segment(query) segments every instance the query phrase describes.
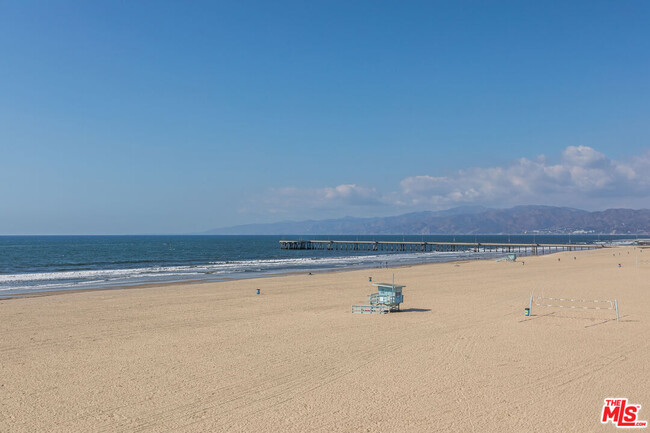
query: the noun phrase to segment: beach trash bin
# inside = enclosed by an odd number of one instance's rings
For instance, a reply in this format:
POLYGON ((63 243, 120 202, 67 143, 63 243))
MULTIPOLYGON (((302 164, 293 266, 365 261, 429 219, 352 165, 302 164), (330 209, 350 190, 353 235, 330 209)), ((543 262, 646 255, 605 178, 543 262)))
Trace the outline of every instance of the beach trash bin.
POLYGON ((369 277, 369 282, 372 282, 372 277, 369 277))
POLYGON ((531 308, 527 307, 525 309, 525 316, 530 316, 530 309, 531 308))
POLYGON ((618 264, 618 267, 621 268, 621 264, 618 264))
POLYGON ((261 294, 260 293, 260 289, 257 289, 256 292, 257 295, 261 294))

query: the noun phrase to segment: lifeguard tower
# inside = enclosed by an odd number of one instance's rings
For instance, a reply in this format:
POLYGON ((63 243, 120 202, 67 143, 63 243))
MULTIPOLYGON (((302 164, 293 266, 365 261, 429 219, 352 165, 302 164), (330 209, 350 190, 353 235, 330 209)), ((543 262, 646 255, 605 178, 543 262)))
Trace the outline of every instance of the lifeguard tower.
POLYGON ((405 285, 397 285, 393 283, 372 283, 373 286, 377 287, 377 292, 372 294, 368 295, 368 304, 364 305, 352 305, 352 313, 378 313, 383 314, 400 310, 400 305, 404 300, 402 292, 405 285))

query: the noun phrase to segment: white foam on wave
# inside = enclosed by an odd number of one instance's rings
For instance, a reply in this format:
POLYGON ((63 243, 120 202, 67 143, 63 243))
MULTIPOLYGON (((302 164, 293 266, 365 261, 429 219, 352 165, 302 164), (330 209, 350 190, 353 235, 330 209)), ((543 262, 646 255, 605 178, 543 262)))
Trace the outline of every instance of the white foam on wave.
POLYGON ((265 273, 276 273, 287 271, 349 267, 378 265, 387 262, 394 265, 450 260, 482 256, 490 257, 495 254, 465 251, 455 252, 419 252, 326 257, 309 257, 211 262, 207 264, 198 265, 143 267, 139 268, 47 272, 0 275, 0 292, 33 291, 107 286, 122 284, 140 284, 148 282, 190 280, 233 276, 246 272, 265 273))
MULTIPOLYGON (((38 281, 65 280, 72 280, 94 278, 101 278, 139 277, 150 275, 167 275, 195 273, 200 274, 210 272, 228 272, 245 271, 251 269, 260 269, 291 268, 312 265, 321 266, 379 261, 384 261, 389 258, 391 262, 404 259, 408 257, 413 258, 415 254, 399 254, 390 256, 384 255, 350 256, 341 257, 321 258, 272 259, 218 262, 202 265, 167 266, 157 267, 72 271, 67 271, 0 275, 0 283, 38 281)), ((424 253, 417 256, 421 258, 427 255, 441 256, 446 253, 424 253)))

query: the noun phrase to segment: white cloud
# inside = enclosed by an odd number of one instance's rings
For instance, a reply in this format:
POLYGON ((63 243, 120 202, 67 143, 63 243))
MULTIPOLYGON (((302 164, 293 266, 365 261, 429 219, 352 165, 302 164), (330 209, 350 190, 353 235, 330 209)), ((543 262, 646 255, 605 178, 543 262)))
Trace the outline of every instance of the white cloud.
POLYGON ((569 146, 562 153, 557 163, 550 163, 546 156, 541 155, 533 159, 520 158, 503 167, 475 167, 459 170, 449 175, 427 174, 411 176, 402 180, 395 191, 379 192, 375 188, 350 184, 342 184, 334 187, 312 188, 291 187, 270 189, 262 200, 266 207, 267 212, 309 215, 309 209, 318 211, 315 215, 339 216, 364 212, 371 208, 378 214, 423 209, 440 209, 466 204, 478 204, 501 207, 523 204, 540 204, 569 206, 587 209, 601 209, 609 207, 629 207, 633 208, 650 207, 650 151, 626 161, 616 161, 588 146, 569 146), (273 207, 281 202, 282 208, 273 207))
POLYGON ((300 188, 296 187, 270 188, 264 196, 256 199, 257 203, 262 202, 270 213, 279 213, 292 212, 297 209, 336 210, 344 208, 376 206, 379 202, 379 195, 375 188, 364 187, 353 184, 342 184, 334 187, 314 188, 300 188))
POLYGON ((370 201, 374 201, 376 198, 376 190, 373 188, 367 188, 358 186, 354 184, 344 184, 331 188, 325 188, 320 190, 316 190, 316 194, 324 196, 325 199, 331 201, 343 201, 353 205, 360 204, 364 204, 370 201))
POLYGON ((587 146, 569 146, 564 151, 559 164, 549 164, 543 155, 533 160, 521 158, 504 167, 474 168, 460 170, 450 176, 438 177, 426 175, 409 177, 401 181, 402 202, 414 205, 429 204, 433 206, 478 203, 497 205, 510 205, 524 203, 539 203, 584 206, 588 207, 600 204, 606 205, 608 200, 618 202, 627 197, 630 207, 637 207, 630 198, 638 198, 647 207, 650 190, 650 153, 634 158, 628 162, 615 161, 587 146))

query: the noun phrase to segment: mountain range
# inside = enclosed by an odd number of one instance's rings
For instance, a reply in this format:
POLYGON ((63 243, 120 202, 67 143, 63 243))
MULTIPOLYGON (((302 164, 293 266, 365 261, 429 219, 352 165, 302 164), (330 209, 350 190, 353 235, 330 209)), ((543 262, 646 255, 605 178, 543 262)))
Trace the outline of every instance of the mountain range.
POLYGON ((650 209, 610 209, 592 212, 566 207, 540 206, 521 206, 505 209, 497 209, 478 206, 464 206, 441 211, 425 211, 409 213, 396 216, 363 218, 346 217, 337 219, 298 221, 287 221, 265 224, 256 224, 242 225, 211 230, 203 234, 258 235, 277 235, 290 234, 313 235, 366 235, 397 234, 401 235, 454 234, 504 234, 508 233, 551 234, 584 233, 617 234, 650 234, 650 209))

